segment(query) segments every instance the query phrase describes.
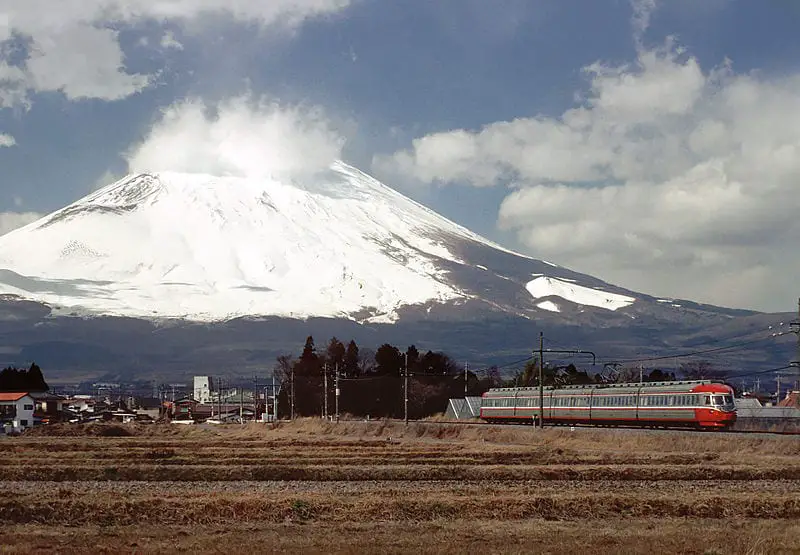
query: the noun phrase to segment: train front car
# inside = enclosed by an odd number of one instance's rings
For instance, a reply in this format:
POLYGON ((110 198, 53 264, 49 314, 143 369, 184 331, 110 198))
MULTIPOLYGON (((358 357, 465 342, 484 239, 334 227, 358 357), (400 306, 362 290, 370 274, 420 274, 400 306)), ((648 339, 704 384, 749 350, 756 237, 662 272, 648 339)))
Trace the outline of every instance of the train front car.
POLYGON ((724 429, 729 428, 736 422, 737 416, 734 400, 734 392, 732 388, 724 383, 701 383, 692 389, 692 393, 702 399, 700 406, 695 409, 695 418, 698 427, 709 429, 724 429))

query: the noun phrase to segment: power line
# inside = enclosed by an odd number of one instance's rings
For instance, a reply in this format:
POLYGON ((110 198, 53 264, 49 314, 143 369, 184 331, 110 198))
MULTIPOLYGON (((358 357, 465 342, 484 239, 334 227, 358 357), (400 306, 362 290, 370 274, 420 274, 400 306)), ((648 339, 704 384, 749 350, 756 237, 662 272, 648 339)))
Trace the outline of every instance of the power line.
POLYGON ((759 375, 785 370, 793 367, 791 364, 786 366, 760 371, 750 372, 731 375, 724 376, 726 380, 734 379, 742 377, 746 377, 750 376, 759 375))
POLYGON ((768 337, 727 346, 695 351, 676 354, 642 358, 628 359, 620 359, 609 361, 617 363, 629 363, 653 361, 687 357, 741 348, 745 346, 763 342, 778 336, 785 335, 787 333, 773 334, 768 337))

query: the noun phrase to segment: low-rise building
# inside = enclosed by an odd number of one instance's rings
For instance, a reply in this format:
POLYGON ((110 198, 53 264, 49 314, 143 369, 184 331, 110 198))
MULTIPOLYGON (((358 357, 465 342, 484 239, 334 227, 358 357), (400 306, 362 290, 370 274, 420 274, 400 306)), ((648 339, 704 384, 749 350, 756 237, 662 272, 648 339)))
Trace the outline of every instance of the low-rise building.
POLYGON ((25 392, 13 393, 6 393, 0 392, 0 431, 3 433, 18 433, 23 431, 28 428, 33 427, 34 423, 35 402, 29 393, 25 392))

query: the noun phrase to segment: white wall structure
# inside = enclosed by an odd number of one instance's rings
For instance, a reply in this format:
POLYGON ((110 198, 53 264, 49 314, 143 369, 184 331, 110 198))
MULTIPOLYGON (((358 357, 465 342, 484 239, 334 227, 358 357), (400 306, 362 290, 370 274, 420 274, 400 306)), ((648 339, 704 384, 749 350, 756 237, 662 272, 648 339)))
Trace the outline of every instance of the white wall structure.
POLYGON ((5 433, 21 432, 28 428, 33 427, 34 423, 34 416, 35 400, 27 393, 0 393, 0 425, 5 433))
POLYGON ((208 376, 194 376, 194 393, 193 398, 200 403, 206 404, 211 402, 212 382, 212 378, 208 376))

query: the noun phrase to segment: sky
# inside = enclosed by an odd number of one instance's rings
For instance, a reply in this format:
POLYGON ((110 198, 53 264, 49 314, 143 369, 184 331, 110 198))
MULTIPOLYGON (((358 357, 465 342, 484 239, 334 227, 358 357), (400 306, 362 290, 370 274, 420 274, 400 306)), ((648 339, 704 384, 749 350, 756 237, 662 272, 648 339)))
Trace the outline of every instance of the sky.
POLYGON ((169 170, 244 176, 271 175, 302 182, 340 157, 457 222, 512 249, 649 294, 765 311, 792 311, 800 291, 800 222, 800 4, 790 0, 409 0, 0 0, 0 234, 23 225, 131 172, 169 170))

